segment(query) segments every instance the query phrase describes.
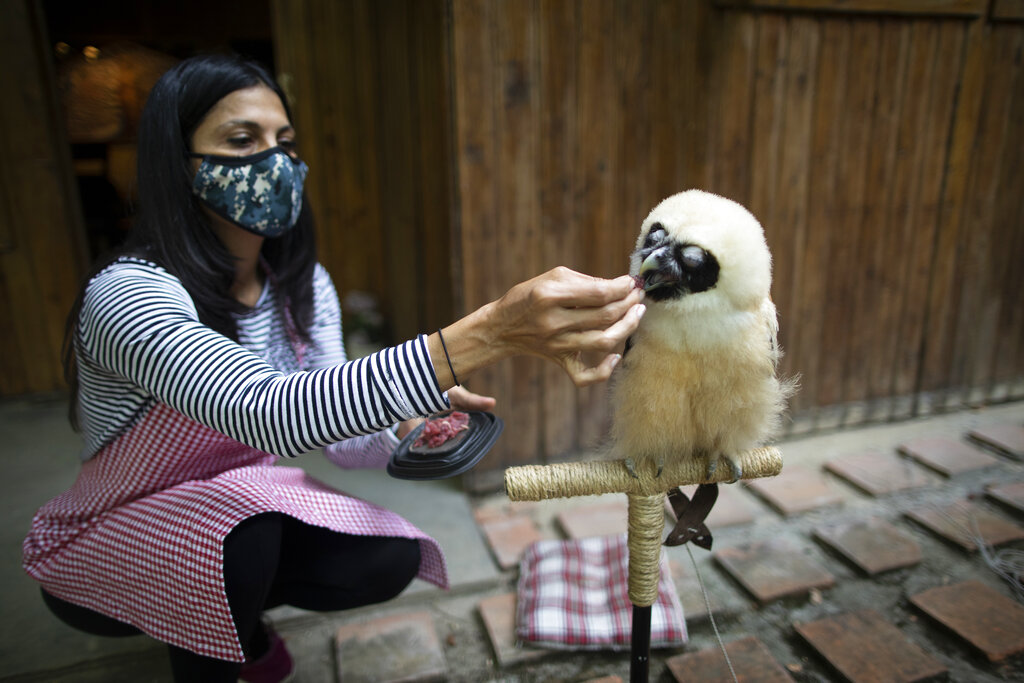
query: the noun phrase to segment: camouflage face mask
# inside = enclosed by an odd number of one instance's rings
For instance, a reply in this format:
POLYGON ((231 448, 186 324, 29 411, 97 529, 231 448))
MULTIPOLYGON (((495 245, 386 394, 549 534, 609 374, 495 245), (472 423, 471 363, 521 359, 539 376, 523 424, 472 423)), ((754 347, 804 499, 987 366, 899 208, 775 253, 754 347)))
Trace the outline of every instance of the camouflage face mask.
POLYGON ((193 154, 203 160, 194 178, 192 186, 193 193, 212 211, 242 228, 259 235, 270 238, 282 235, 295 225, 301 212, 303 185, 308 168, 305 163, 291 156, 282 147, 274 147, 253 155, 241 157, 193 154))

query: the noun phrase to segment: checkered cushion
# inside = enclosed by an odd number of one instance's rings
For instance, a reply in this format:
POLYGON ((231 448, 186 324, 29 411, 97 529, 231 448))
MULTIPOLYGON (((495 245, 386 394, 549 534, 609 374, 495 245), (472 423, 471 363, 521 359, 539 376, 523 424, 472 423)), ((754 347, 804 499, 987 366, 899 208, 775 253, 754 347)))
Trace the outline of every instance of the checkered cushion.
MULTIPOLYGON (((630 649, 632 609, 628 596, 628 548, 625 534, 563 541, 553 540, 538 541, 529 548, 521 561, 517 600, 516 633, 519 640, 530 644, 553 648, 579 650, 626 650, 630 649)), ((651 609, 651 647, 678 647, 688 640, 681 604, 670 575, 666 559, 662 554, 658 597, 651 609)))

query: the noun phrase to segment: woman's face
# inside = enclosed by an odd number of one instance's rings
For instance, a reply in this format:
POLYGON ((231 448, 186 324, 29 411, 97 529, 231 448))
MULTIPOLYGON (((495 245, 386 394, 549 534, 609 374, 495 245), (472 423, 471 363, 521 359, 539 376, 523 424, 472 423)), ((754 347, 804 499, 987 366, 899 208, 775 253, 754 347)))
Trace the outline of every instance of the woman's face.
MULTIPOLYGON (((257 153, 278 145, 290 154, 295 155, 295 132, 288 118, 281 100, 275 92, 265 85, 258 85, 232 92, 217 102, 209 111, 194 131, 192 138, 192 149, 193 153, 229 156, 245 156, 257 153)), ((194 170, 198 169, 200 161, 196 158, 194 170)))

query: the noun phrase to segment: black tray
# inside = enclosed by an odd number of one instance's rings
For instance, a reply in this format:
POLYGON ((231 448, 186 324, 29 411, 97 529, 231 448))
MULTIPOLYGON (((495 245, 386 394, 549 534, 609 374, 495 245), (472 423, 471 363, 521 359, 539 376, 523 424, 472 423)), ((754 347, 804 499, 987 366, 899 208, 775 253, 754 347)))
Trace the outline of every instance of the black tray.
POLYGON ((394 452, 387 467, 388 474, 395 478, 413 480, 430 480, 454 477, 467 471, 477 464, 492 447, 503 430, 503 421, 491 413, 479 411, 465 411, 470 417, 469 428, 447 442, 435 448, 413 448, 413 444, 419 437, 425 427, 425 423, 418 426, 405 436, 394 452))

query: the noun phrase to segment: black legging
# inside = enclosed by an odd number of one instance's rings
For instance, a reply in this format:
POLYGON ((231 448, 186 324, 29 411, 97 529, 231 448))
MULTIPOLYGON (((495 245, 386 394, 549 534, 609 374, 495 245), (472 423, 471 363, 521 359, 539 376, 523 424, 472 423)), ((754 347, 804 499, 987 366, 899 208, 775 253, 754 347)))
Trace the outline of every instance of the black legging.
MULTIPOLYGON (((268 647, 267 635, 262 627, 261 615, 266 609, 285 604, 313 611, 336 611, 385 601, 398 595, 417 574, 420 562, 419 542, 412 539, 347 535, 305 524, 280 513, 264 513, 245 520, 231 531, 224 542, 225 588, 232 615, 246 656, 255 659, 262 655, 268 647)), ((176 681, 236 681, 241 664, 205 657, 169 644, 171 667, 176 681)), ((105 636, 126 636, 140 633, 135 627, 55 597, 43 591, 44 601, 57 617, 71 626, 89 633, 105 636)))

